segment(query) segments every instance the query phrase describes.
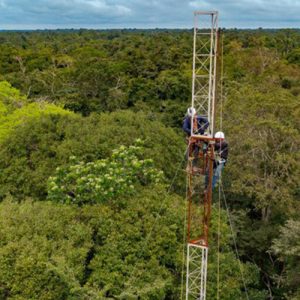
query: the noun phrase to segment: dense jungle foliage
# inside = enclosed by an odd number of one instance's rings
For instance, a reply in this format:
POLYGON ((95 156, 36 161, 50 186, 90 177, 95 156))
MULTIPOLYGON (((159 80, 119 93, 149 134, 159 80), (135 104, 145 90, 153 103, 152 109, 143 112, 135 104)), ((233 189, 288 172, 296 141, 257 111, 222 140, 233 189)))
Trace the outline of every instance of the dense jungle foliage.
MULTIPOLYGON (((184 255, 185 185, 185 137, 181 129, 183 119, 191 98, 192 56, 192 30, 118 30, 102 31, 80 30, 61 31, 0 32, 0 299, 179 299, 183 291, 182 276, 184 255)), ((251 300, 300 300, 300 132, 300 30, 259 30, 224 30, 222 39, 224 68, 222 89, 223 129, 230 147, 229 159, 223 174, 223 187, 231 214, 240 261, 237 257, 224 202, 219 221, 217 195, 215 190, 210 236, 211 244, 209 258, 208 299, 217 299, 218 226, 220 226, 220 300, 246 299, 245 285, 251 300)))

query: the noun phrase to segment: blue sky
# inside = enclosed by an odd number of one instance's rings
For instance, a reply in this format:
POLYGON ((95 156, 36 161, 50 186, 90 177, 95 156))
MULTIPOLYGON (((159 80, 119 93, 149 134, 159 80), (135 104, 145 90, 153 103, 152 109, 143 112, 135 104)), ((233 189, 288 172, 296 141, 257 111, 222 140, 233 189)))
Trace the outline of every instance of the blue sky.
POLYGON ((87 28, 191 28, 193 24, 192 16, 193 10, 218 10, 220 14, 220 26, 228 28, 255 28, 259 27, 268 28, 300 28, 300 0, 0 0, 0 29, 24 29, 87 28))

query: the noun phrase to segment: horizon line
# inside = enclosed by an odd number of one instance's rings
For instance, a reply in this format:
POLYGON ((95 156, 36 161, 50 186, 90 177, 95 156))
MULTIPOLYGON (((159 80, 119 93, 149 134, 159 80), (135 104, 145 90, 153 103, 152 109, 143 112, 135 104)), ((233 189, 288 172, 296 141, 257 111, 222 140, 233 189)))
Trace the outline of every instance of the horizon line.
MULTIPOLYGON (((73 31, 80 30, 91 30, 98 31, 129 30, 193 30, 193 27, 118 27, 114 28, 80 27, 62 27, 50 28, 45 27, 43 28, 31 28, 21 29, 15 28, 7 29, 0 29, 0 32, 9 31, 42 31, 75 30, 73 31)), ((219 29, 232 30, 279 30, 283 29, 300 30, 300 27, 264 27, 260 26, 258 27, 219 27, 219 29)), ((1 28, 1 24, 0 27, 1 28)))

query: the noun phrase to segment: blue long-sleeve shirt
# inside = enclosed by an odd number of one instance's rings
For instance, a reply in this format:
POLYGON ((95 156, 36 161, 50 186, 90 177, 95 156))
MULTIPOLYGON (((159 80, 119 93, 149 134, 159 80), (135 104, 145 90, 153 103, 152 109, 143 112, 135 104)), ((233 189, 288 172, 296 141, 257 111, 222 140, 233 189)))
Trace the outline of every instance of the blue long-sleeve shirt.
MULTIPOLYGON (((208 127, 209 125, 208 119, 202 116, 196 116, 197 120, 197 129, 196 131, 194 127, 194 131, 193 133, 197 135, 198 134, 202 135, 208 127)), ((185 133, 186 132, 190 137, 191 133, 191 117, 187 116, 186 116, 183 123, 183 127, 182 127, 185 133)))

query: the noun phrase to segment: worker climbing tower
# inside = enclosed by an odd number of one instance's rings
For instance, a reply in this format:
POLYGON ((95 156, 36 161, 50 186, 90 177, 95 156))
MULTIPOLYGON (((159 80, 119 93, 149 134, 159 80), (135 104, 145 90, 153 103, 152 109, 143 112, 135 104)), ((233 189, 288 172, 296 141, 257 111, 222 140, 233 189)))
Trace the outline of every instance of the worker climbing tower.
POLYGON ((217 82, 218 31, 218 12, 214 11, 194 11, 194 35, 193 58, 192 99, 192 106, 199 115, 204 116, 208 119, 209 125, 204 134, 198 134, 193 115, 191 118, 191 134, 189 139, 187 177, 188 187, 187 196, 188 202, 187 251, 186 295, 186 300, 206 300, 206 294, 207 269, 208 257, 208 235, 211 210, 213 166, 214 156, 214 135, 215 113, 217 82))

